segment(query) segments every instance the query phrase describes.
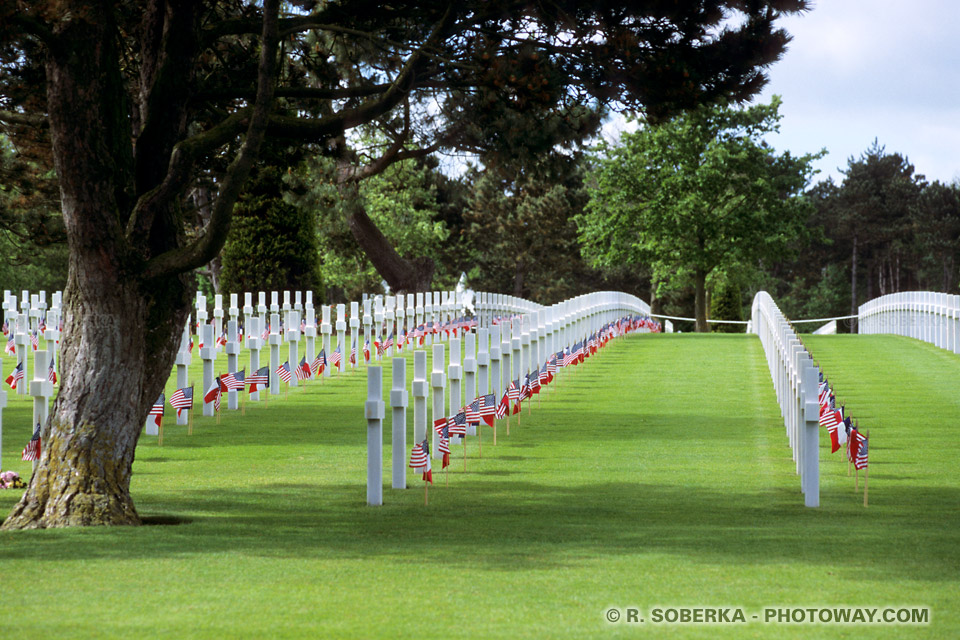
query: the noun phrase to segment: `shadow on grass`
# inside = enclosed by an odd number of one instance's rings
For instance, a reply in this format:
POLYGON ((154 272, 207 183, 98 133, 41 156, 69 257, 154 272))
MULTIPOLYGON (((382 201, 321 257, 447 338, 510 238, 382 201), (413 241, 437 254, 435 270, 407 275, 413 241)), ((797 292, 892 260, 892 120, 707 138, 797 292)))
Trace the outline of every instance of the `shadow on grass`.
POLYGON ((650 553, 675 554, 687 561, 749 565, 771 565, 791 561, 855 570, 890 579, 956 580, 959 563, 960 490, 935 487, 886 488, 866 510, 855 496, 829 496, 833 507, 806 509, 798 505, 796 491, 779 488, 760 493, 695 489, 673 485, 616 483, 558 486, 488 478, 479 486, 452 472, 449 489, 437 472, 427 508, 423 504, 423 489, 418 480, 404 492, 384 488, 385 507, 366 507, 363 485, 269 484, 255 490, 184 491, 176 503, 161 503, 144 496, 139 501, 148 524, 180 524, 171 526, 6 533, 0 537, 0 558, 58 562, 73 559, 120 559, 234 553, 255 557, 357 559, 381 556, 485 569, 514 570, 570 566, 605 556, 635 557, 650 553), (855 544, 864 553, 830 553, 831 541, 855 544))

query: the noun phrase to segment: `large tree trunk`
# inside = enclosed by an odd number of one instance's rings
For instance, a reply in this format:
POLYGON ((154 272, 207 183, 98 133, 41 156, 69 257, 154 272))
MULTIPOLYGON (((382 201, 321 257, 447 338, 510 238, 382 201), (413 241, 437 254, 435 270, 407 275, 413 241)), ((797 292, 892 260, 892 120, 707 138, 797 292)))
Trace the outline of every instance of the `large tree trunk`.
MULTIPOLYGON (((209 261, 222 247, 236 196, 259 150, 273 93, 278 1, 266 0, 262 51, 257 96, 243 145, 220 184, 219 198, 209 225, 197 238, 185 244, 179 205, 186 182, 177 178, 186 166, 173 161, 179 172, 170 176, 169 190, 158 187, 164 176, 152 172, 140 159, 154 167, 167 165, 156 157, 170 151, 181 130, 157 131, 149 118, 136 145, 151 143, 134 160, 126 80, 122 74, 114 9, 107 4, 63 1, 53 7, 60 15, 46 63, 48 117, 69 250, 68 282, 64 293, 60 391, 48 422, 41 428, 41 457, 24 494, 2 526, 6 529, 138 524, 140 520, 130 494, 130 479, 137 441, 149 410, 169 376, 188 311, 187 272, 209 261)), ((192 16, 190 3, 153 3, 144 22, 162 18, 170 21, 163 33, 183 36, 177 27, 192 16)), ((174 115, 187 98, 178 91, 158 112, 174 115)), ((167 56, 190 55, 181 42, 162 41, 167 56)), ((180 59, 157 74, 180 77, 180 59)))
POLYGON ((514 267, 513 290, 513 295, 519 298, 523 298, 523 292, 525 276, 525 267, 523 258, 521 257, 516 260, 514 267))
POLYGON ((695 331, 701 333, 705 333, 709 332, 709 327, 707 323, 706 289, 705 285, 707 273, 702 268, 697 268, 694 275, 695 289, 695 331))
POLYGON ((64 302, 64 324, 61 389, 42 437, 42 456, 25 494, 4 523, 4 528, 38 528, 105 524, 140 524, 129 490, 135 448, 148 411, 165 384, 188 311, 186 288, 175 279, 143 286, 124 280, 122 271, 109 256, 89 253, 72 257, 64 302))
POLYGON ((115 50, 116 32, 108 14, 68 22, 60 36, 63 47, 49 56, 47 67, 47 97, 55 163, 62 194, 63 217, 70 248, 68 279, 63 302, 64 325, 60 391, 47 424, 42 426, 42 454, 25 494, 2 525, 6 529, 105 524, 135 524, 140 522, 128 490, 136 443, 150 406, 159 394, 173 364, 178 336, 186 319, 188 300, 182 281, 177 275, 144 283, 135 272, 141 263, 123 236, 123 220, 132 208, 133 176, 128 122, 122 98, 124 91, 115 50))
POLYGON ((408 259, 401 256, 368 215, 360 200, 357 184, 352 182, 341 185, 341 193, 346 201, 350 203, 350 211, 348 222, 351 232, 375 268, 395 293, 406 293, 430 291, 436 264, 430 257, 420 257, 408 259))

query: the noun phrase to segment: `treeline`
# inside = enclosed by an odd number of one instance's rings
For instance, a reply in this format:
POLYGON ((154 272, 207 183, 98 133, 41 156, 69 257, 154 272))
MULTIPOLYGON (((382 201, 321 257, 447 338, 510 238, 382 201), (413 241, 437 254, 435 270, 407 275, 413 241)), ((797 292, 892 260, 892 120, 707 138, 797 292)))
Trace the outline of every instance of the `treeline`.
MULTIPOLYGON (((588 208, 590 169, 595 160, 584 149, 565 149, 560 152, 508 161, 492 156, 451 178, 432 156, 399 162, 360 183, 351 195, 337 189, 329 160, 299 156, 291 167, 288 157, 259 166, 236 206, 234 223, 221 256, 197 272, 199 286, 209 292, 293 288, 313 290, 322 302, 357 299, 362 292, 383 291, 383 278, 351 233, 348 210, 359 206, 403 257, 430 256, 434 263, 432 288, 450 288, 466 273, 468 286, 480 290, 499 291, 548 303, 598 289, 620 289, 653 301, 662 313, 690 317, 694 308, 694 286, 672 288, 654 295, 648 265, 624 262, 594 269, 584 258, 576 220, 588 208)), ((854 314, 858 305, 882 294, 911 289, 958 293, 960 238, 960 185, 926 181, 905 156, 874 143, 859 157, 850 159, 840 182, 821 181, 803 193, 812 210, 793 252, 776 260, 766 257, 712 279, 707 296, 711 318, 747 318, 754 292, 768 289, 789 318, 804 318, 854 314)), ((49 194, 56 177, 27 180, 8 145, 0 156, 5 186, 0 190, 0 213, 4 220, 0 246, 7 258, 0 267, 3 288, 63 288, 66 280, 66 251, 61 234, 37 233, 37 229, 58 229, 58 201, 49 194)), ((203 197, 196 197, 199 221, 203 221, 203 197)), ((677 323, 678 329, 693 330, 693 324, 677 323)))
MULTIPOLYGON (((960 251, 960 183, 944 184, 938 181, 927 182, 903 154, 888 151, 875 141, 859 158, 850 158, 839 185, 832 180, 821 181, 805 194, 815 206, 815 214, 809 219, 807 236, 797 259, 763 266, 763 275, 751 289, 765 288, 769 290, 789 318, 854 315, 859 305, 878 296, 899 291, 922 290, 958 293, 958 255, 960 251)), ((840 324, 855 332, 855 322, 840 324)))

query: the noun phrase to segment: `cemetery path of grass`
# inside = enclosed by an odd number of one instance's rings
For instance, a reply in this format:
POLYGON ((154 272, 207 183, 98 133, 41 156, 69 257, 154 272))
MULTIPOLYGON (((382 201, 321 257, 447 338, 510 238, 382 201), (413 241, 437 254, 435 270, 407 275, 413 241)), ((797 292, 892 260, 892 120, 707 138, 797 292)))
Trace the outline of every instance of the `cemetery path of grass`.
MULTIPOLYGON (((822 449, 822 508, 805 510, 762 352, 754 336, 639 336, 612 343, 602 354, 563 376, 542 398, 542 407, 498 430, 498 447, 485 427, 482 460, 471 438, 466 473, 457 447, 448 480, 437 470, 426 508, 420 481, 408 473, 409 490, 390 490, 389 425, 385 425, 384 507, 365 507, 365 376, 358 372, 271 400, 269 409, 248 405, 246 417, 228 412, 219 426, 210 419, 195 418, 194 435, 168 425, 164 448, 145 436, 140 441, 132 489, 138 509, 154 527, 0 533, 0 620, 5 630, 42 637, 356 637, 597 638, 646 634, 699 637, 958 637, 959 489, 955 428, 960 405, 947 391, 935 396, 937 419, 903 423, 890 414, 871 442, 871 507, 864 509, 841 464, 822 449), (636 606, 645 612, 657 606, 741 606, 749 616, 767 606, 931 606, 933 623, 924 627, 746 625, 704 626, 609 625, 603 621, 606 608, 636 606)), ((908 388, 915 403, 931 402, 922 375, 936 362, 938 375, 959 379, 960 358, 884 339, 846 368, 840 364, 859 343, 818 339, 812 345, 841 389, 849 389, 851 407, 877 392, 896 388, 875 412, 911 411, 891 398, 908 388), (871 378, 859 374, 892 345, 904 351, 895 376, 871 378)), ((9 463, 29 436, 29 402, 14 398, 4 415, 4 461, 26 475, 28 463, 9 463)), ((0 492, 0 513, 6 513, 21 492, 0 492)))

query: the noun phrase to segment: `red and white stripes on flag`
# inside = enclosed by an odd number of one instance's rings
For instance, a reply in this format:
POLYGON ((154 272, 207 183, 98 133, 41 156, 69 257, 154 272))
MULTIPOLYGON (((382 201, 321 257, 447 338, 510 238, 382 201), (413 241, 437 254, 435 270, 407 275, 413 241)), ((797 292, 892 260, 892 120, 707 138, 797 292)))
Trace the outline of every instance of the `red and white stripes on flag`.
POLYGON ((31 439, 22 451, 21 457, 22 461, 35 461, 40 459, 41 453, 41 436, 40 434, 41 426, 38 422, 31 439))
POLYGON ((269 366, 265 366, 260 368, 245 380, 249 386, 249 393, 256 393, 260 388, 265 388, 269 383, 269 366))
POLYGON ((170 397, 169 402, 172 407, 176 408, 178 417, 180 416, 183 409, 192 410, 193 402, 193 387, 186 387, 176 390, 170 397))
POLYGON ((279 365, 276 371, 279 378, 283 381, 289 384, 291 380, 291 371, 289 365, 289 361, 285 361, 283 364, 279 365))
POLYGON ((432 483, 432 476, 431 463, 429 451, 429 446, 425 438, 423 441, 415 445, 412 450, 409 463, 409 467, 415 469, 422 474, 423 481, 432 483))

